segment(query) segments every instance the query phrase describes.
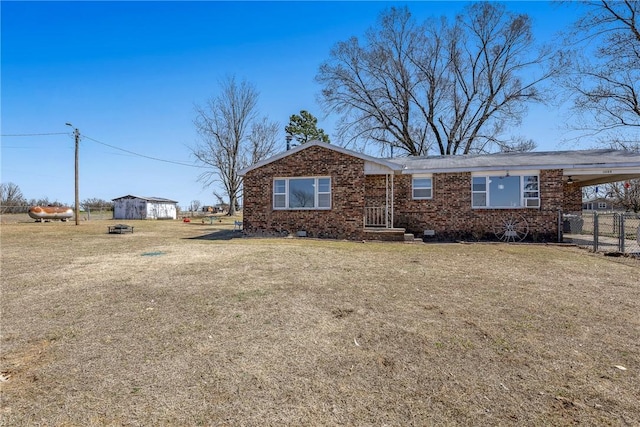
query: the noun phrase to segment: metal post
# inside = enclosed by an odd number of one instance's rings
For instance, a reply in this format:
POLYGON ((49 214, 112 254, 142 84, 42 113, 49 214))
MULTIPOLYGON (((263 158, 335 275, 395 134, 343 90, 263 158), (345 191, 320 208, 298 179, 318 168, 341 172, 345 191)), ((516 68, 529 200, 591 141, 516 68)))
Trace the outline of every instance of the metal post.
POLYGON ((390 228, 389 225, 389 213, 390 215, 389 208, 389 176, 387 173, 385 176, 385 207, 384 212, 385 224, 385 228, 390 228))
POLYGON ((624 214, 620 214, 619 217, 619 252, 624 254, 625 250, 625 219, 624 214))
POLYGON ((593 234, 594 232, 593 243, 594 248, 593 251, 597 253, 598 247, 598 237, 599 231, 598 216, 597 212, 592 213, 594 217, 593 224, 593 234))
POLYGON ((391 177, 391 195, 390 199, 391 215, 391 228, 394 228, 394 175, 392 172, 391 177))
POLYGON ((558 226, 557 239, 558 243, 564 242, 563 241, 563 229, 562 210, 558 208, 558 213, 557 228, 558 226))

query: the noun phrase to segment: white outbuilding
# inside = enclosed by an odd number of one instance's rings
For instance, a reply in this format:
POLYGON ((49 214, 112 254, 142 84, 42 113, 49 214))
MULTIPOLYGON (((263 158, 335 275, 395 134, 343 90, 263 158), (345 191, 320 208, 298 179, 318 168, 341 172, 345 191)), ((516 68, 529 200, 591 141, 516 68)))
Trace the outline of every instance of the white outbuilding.
POLYGON ((177 219, 177 202, 172 200, 156 197, 144 197, 131 195, 127 195, 111 200, 114 202, 113 219, 127 219, 131 220, 138 219, 177 219))

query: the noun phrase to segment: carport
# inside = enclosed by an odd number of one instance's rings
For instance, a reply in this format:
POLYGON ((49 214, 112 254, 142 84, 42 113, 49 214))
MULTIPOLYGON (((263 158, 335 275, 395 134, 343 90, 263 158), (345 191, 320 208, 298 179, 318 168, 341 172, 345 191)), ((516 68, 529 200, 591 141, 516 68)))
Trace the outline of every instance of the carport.
MULTIPOLYGON (((640 213, 632 212, 585 212, 581 210, 573 212, 563 212, 563 241, 570 242, 589 248, 595 252, 601 252, 640 255, 640 213)), ((599 162, 588 165, 583 164, 575 165, 563 165, 563 179, 569 188, 574 186, 581 194, 584 187, 601 185, 619 182, 628 182, 640 179, 640 166, 638 162, 638 155, 613 150, 609 153, 604 152, 599 162)))

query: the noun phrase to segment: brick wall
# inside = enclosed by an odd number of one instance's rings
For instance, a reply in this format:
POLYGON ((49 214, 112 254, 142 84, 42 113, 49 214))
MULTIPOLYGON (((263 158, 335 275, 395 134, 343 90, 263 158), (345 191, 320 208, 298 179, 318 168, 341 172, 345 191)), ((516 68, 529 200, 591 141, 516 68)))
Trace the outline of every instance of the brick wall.
POLYGON ((567 184, 565 183, 563 187, 564 194, 563 213, 582 213, 582 187, 574 183, 572 184, 567 184))
POLYGON ((541 204, 540 208, 500 209, 471 209, 471 173, 445 173, 433 175, 433 198, 429 200, 412 200, 411 175, 395 176, 395 226, 406 228, 407 232, 421 236, 424 230, 434 230, 436 240, 477 239, 495 239, 496 226, 507 216, 516 215, 523 218, 529 226, 529 235, 527 240, 542 241, 556 241, 558 233, 558 211, 563 205, 562 170, 546 170, 540 172, 540 190, 541 204))
POLYGON ((382 206, 386 203, 387 189, 387 179, 386 175, 365 175, 365 205, 371 207, 382 206))
POLYGON ((244 200, 243 215, 245 232, 250 235, 281 235, 305 230, 308 237, 319 237, 349 239, 363 239, 363 214, 365 187, 364 160, 321 147, 314 146, 295 153, 274 162, 248 172, 244 178, 244 200), (273 177, 303 177, 331 176, 331 210, 273 210, 273 177))
MULTIPOLYGON (((313 146, 251 171, 245 176, 244 193, 244 231, 250 235, 280 235, 305 231, 309 237, 318 237, 355 239, 376 238, 364 232, 363 217, 365 206, 383 206, 385 199, 385 175, 364 175, 364 160, 318 146, 313 146), (330 176, 332 181, 332 208, 328 210, 273 210, 273 177, 299 177, 330 176)), ((573 187, 562 183, 562 169, 540 171, 541 208, 501 209, 471 209, 471 173, 442 173, 433 175, 433 200, 412 200, 411 175, 394 175, 394 227, 402 228, 421 237, 424 230, 434 230, 436 240, 479 239, 495 239, 496 224, 500 224, 506 216, 515 215, 524 219, 529 227, 528 241, 556 241, 558 234, 558 212, 573 207, 581 207, 580 192, 573 187)))

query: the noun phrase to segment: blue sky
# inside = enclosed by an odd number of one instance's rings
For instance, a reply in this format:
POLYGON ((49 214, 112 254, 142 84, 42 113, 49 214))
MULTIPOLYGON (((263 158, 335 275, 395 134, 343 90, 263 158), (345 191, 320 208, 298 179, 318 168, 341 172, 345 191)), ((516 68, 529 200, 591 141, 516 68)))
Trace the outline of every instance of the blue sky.
MULTIPOLYGON (((142 157, 106 146, 114 146, 157 159, 193 164, 189 149, 198 139, 193 124, 195 104, 202 104, 216 92, 219 79, 232 74, 255 85, 260 93, 259 111, 281 125, 284 150, 284 127, 292 115, 305 108, 320 119, 319 126, 332 135, 335 117, 324 118, 316 99, 320 87, 313 81, 321 62, 327 59, 332 45, 353 36, 362 36, 386 7, 407 5, 419 22, 431 16, 454 15, 466 5, 462 2, 44 2, 0 2, 2 31, 1 70, 1 181, 17 183, 26 199, 41 198, 72 204, 74 199, 74 145, 71 128, 64 125, 70 121, 85 137, 80 142, 80 199, 97 198, 108 200, 128 194, 163 197, 178 201, 185 208, 193 199, 205 204, 216 203, 211 190, 197 181, 201 169, 142 157)), ((560 150, 562 118, 556 108, 533 107, 521 128, 512 132, 536 140, 539 150, 560 150)), ((528 13, 533 19, 537 41, 551 41, 555 33, 570 24, 570 13, 547 2, 507 2, 508 10, 528 13)))

